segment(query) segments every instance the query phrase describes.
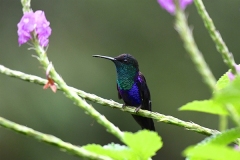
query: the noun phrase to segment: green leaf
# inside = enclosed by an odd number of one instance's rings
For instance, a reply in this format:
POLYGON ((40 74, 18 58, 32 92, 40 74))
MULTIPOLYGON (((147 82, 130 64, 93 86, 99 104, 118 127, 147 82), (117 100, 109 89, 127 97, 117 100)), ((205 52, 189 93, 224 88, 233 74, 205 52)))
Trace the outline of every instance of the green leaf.
POLYGON ((214 95, 214 101, 216 102, 224 105, 229 104, 233 105, 239 116, 240 116, 240 77, 238 76, 236 76, 236 78, 224 88, 218 92, 214 95))
POLYGON ((139 158, 143 160, 146 160, 155 155, 156 151, 160 149, 162 146, 162 144, 161 137, 155 132, 150 131, 146 130, 142 130, 135 133, 125 132, 124 135, 124 140, 123 138, 124 143, 128 145, 139 158))
POLYGON ((111 144, 104 145, 103 148, 107 149, 120 151, 121 150, 129 150, 129 147, 128 147, 124 145, 117 144, 113 143, 109 143, 111 144))
POLYGON ((95 144, 90 144, 82 147, 85 149, 96 153, 99 154, 110 157, 115 160, 121 160, 125 159, 130 160, 134 160, 138 158, 136 157, 134 157, 134 155, 132 151, 126 146, 124 146, 117 144, 113 144, 113 143, 102 147, 101 145, 95 144))
MULTIPOLYGON (((232 128, 234 129, 227 130, 221 133, 216 134, 204 139, 204 140, 197 144, 197 145, 190 147, 190 151, 188 150, 189 148, 185 149, 184 154, 185 155, 188 157, 188 160, 201 160, 204 158, 204 160, 207 158, 210 158, 214 160, 214 158, 212 157, 204 157, 207 156, 203 153, 201 156, 198 154, 202 154, 199 152, 205 152, 207 151, 209 153, 205 153, 208 154, 212 154, 212 153, 213 151, 218 149, 214 149, 210 150, 208 147, 205 151, 205 147, 211 146, 218 147, 225 147, 232 142, 233 142, 238 138, 240 137, 240 128, 232 128)), ((218 150, 217 153, 213 153, 214 154, 218 154, 218 150)), ((217 158, 216 156, 215 158, 217 158)))
POLYGON ((102 147, 101 145, 93 144, 87 145, 83 147, 87 150, 106 156, 108 156, 114 159, 115 160, 147 160, 154 155, 155 155, 156 151, 161 148, 162 144, 161 139, 156 132, 152 132, 147 130, 143 130, 136 133, 134 133, 124 132, 124 137, 123 141, 129 146, 125 146, 117 144, 112 143, 104 146, 102 147))
POLYGON ((224 131, 220 133, 215 134, 209 137, 205 138, 205 140, 204 140, 197 145, 207 145, 211 144, 218 145, 226 145, 230 144, 230 143, 235 141, 236 139, 240 137, 240 128, 234 128, 232 129, 231 129, 224 131))
POLYGON ((210 160, 240 160, 240 152, 235 150, 231 148, 226 146, 212 145, 201 145, 203 146, 199 146, 189 147, 185 150, 183 154, 187 157, 191 158, 189 159, 195 158, 193 159, 200 158, 206 160, 212 159, 210 160))
POLYGON ((196 101, 190 102, 186 104, 179 108, 179 110, 183 111, 187 110, 194 111, 204 112, 213 114, 222 115, 227 115, 228 113, 222 105, 214 102, 213 100, 203 100, 201 101, 196 101))
POLYGON ((230 81, 227 75, 229 71, 227 72, 222 76, 220 78, 217 82, 216 86, 216 90, 220 90, 226 87, 230 82, 230 81))

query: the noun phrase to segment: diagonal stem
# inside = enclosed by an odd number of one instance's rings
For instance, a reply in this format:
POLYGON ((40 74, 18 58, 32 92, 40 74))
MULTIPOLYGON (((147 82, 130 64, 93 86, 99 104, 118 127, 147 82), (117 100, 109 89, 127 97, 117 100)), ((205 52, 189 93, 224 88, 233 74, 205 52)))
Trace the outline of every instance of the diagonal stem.
MULTIPOLYGON (((181 9, 177 0, 175 0, 176 8, 176 20, 175 25, 176 23, 176 28, 182 40, 183 40, 184 46, 186 50, 190 56, 196 67, 198 71, 201 75, 204 81, 207 85, 209 88, 212 93, 216 90, 215 86, 217 82, 204 58, 202 54, 198 48, 193 36, 192 31, 189 27, 187 22, 187 18, 185 15, 183 10, 181 9)), ((219 127, 220 131, 225 130, 227 127, 227 118, 224 116, 220 116, 220 122, 219 127)), ((226 51, 222 52, 223 53, 223 57, 228 57, 228 50, 225 46, 223 41, 217 41, 219 45, 220 43, 222 48, 222 49, 226 51)), ((235 67, 233 67, 233 73, 237 73, 235 71, 235 67)), ((227 62, 232 63, 235 61, 230 61, 230 59, 228 59, 229 61, 227 62)), ((218 36, 221 37, 219 33, 218 32, 218 36)), ((215 28, 213 28, 213 31, 215 31, 215 28)), ((221 49, 217 47, 220 51, 221 49)), ((197 2, 196 0, 194 1, 197 2)))
MULTIPOLYGON (((182 127, 188 130, 197 132, 201 134, 207 135, 211 135, 217 133, 219 132, 215 130, 214 130, 204 127, 201 126, 192 122, 187 122, 176 118, 171 116, 169 116, 155 112, 151 112, 146 110, 141 110, 141 108, 137 114, 139 114, 138 115, 154 119, 158 121, 182 127)), ((118 109, 122 111, 127 112, 131 114, 136 114, 133 107, 127 107, 123 109, 121 104, 118 103, 112 100, 109 100, 105 99, 93 94, 87 93, 81 90, 68 86, 69 87, 67 88, 76 93, 81 97, 87 100, 106 106, 118 109)), ((18 71, 12 70, 2 65, 0 65, 0 73, 16 78, 33 83, 42 85, 46 84, 47 80, 33 75, 28 74, 18 71)), ((59 90, 63 90, 62 89, 58 87, 59 90)))
POLYGON ((80 157, 87 158, 93 160, 112 160, 111 158, 93 153, 82 148, 63 141, 60 139, 54 136, 42 133, 34 130, 28 127, 21 125, 18 124, 8 120, 2 117, 0 117, 0 126, 4 127, 19 133, 22 134, 26 135, 42 142, 44 142, 51 145, 57 146, 61 149, 69 153, 76 155, 80 157))
POLYGON ((217 31, 215 26, 213 22, 205 8, 204 4, 203 4, 202 0, 194 0, 194 2, 199 14, 201 17, 203 21, 205 26, 209 33, 212 39, 215 43, 217 49, 220 54, 221 54, 224 61, 230 69, 231 69, 232 73, 236 74, 235 62, 232 54, 228 49, 228 48, 223 40, 219 31, 217 31))

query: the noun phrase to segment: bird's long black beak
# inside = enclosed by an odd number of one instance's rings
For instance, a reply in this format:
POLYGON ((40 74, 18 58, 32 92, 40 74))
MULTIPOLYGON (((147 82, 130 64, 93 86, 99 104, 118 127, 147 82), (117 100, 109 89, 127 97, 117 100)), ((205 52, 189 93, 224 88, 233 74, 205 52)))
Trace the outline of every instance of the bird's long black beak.
POLYGON ((95 57, 107 59, 113 61, 117 60, 116 59, 112 57, 105 56, 99 55, 93 55, 93 57, 95 57))

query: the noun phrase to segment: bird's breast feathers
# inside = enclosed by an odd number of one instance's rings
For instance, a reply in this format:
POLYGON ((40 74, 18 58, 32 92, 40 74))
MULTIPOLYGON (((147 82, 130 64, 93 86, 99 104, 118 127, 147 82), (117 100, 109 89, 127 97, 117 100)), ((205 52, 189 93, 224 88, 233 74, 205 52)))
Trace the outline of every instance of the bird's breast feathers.
POLYGON ((119 93, 124 101, 127 105, 136 106, 137 106, 141 105, 142 101, 141 95, 140 94, 139 89, 136 83, 135 82, 129 90, 127 90, 119 89, 119 93))

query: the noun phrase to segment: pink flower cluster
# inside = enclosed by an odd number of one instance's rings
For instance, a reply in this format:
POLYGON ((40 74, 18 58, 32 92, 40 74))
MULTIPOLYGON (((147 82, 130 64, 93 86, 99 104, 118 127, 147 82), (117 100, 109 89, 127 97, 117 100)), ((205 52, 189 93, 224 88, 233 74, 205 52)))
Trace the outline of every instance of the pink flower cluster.
POLYGON ((41 46, 45 46, 44 47, 48 45, 49 39, 48 39, 51 34, 50 22, 48 21, 47 20, 43 11, 37 10, 39 11, 24 13, 24 14, 17 26, 18 28, 18 32, 17 30, 18 36, 18 41, 19 45, 21 45, 32 39, 33 31, 35 31, 35 33, 41 46))
MULTIPOLYGON (((168 11, 169 13, 174 14, 175 14, 175 7, 174 0, 158 0, 158 2, 162 8, 168 11)), ((187 6, 188 5, 192 3, 194 1, 192 0, 179 0, 180 6, 180 8, 184 10, 187 6)))

